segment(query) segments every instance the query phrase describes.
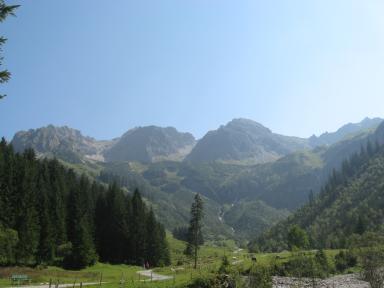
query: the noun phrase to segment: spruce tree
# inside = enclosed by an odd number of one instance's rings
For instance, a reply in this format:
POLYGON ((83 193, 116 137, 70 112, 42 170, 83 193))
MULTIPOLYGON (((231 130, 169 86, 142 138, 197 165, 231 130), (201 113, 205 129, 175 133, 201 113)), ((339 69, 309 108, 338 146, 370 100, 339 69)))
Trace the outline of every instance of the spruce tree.
POLYGON ((16 167, 15 166, 15 157, 14 152, 12 146, 7 144, 3 137, 0 145, 1 151, 0 153, 3 165, 0 165, 0 222, 2 222, 5 227, 14 227, 16 219, 16 214, 17 212, 15 208, 17 194, 15 190, 14 180, 16 167))
POLYGON ((86 191, 89 187, 89 183, 85 176, 81 177, 79 185, 76 185, 76 176, 73 174, 71 178, 74 184, 71 188, 68 201, 68 220, 68 238, 72 246, 71 252, 64 261, 67 268, 78 269, 84 268, 92 264, 98 259, 95 251, 93 240, 91 233, 89 220, 87 216, 89 201, 87 198, 88 193, 86 191))
POLYGON ((49 175, 49 190, 51 191, 50 196, 50 201, 51 205, 50 214, 52 219, 55 219, 54 231, 55 235, 55 241, 58 246, 67 243, 66 213, 67 209, 66 204, 66 199, 68 196, 68 185, 65 183, 69 183, 74 180, 70 178, 72 174, 71 172, 68 177, 67 174, 68 174, 56 159, 49 161, 47 167, 49 175))
POLYGON ((146 213, 147 213, 145 205, 138 190, 136 189, 132 198, 131 203, 130 227, 131 239, 130 243, 133 263, 138 265, 142 265, 148 259, 145 259, 146 236, 146 232, 145 228, 146 224, 146 213))
POLYGON ((17 230, 19 234, 19 239, 17 251, 17 261, 22 264, 32 265, 36 263, 36 258, 39 242, 39 222, 37 210, 37 201, 36 197, 37 193, 36 180, 36 160, 33 150, 28 150, 24 152, 23 156, 20 156, 19 161, 21 171, 19 171, 21 178, 14 180, 19 182, 18 187, 18 212, 16 224, 17 230))
POLYGON ((129 234, 127 222, 127 214, 125 202, 125 197, 116 184, 111 184, 106 195, 100 195, 97 202, 96 215, 96 230, 98 251, 102 260, 112 263, 124 263, 129 257, 126 252, 126 245, 128 244, 129 234))
POLYGON ((38 256, 38 263, 53 263, 55 256, 55 251, 56 247, 55 240, 55 233, 54 229, 53 220, 50 213, 51 205, 49 191, 49 186, 48 184, 49 180, 48 169, 46 165, 46 160, 40 166, 38 178, 37 182, 38 196, 38 207, 40 230, 40 238, 38 256))
MULTIPOLYGON (((0 0, 0 22, 2 22, 10 15, 14 15, 14 11, 20 6, 16 5, 6 5, 4 1, 5 0, 0 0)), ((7 70, 0 70, 0 83, 3 83, 8 82, 11 76, 10 72, 7 70)), ((2 36, 0 38, 0 52, 2 46, 6 41, 7 39, 2 36)), ((0 54, 0 66, 2 66, 2 60, 3 58, 0 54)), ((0 95, 0 99, 4 98, 6 96, 4 95, 0 95)))
POLYGON ((191 207, 191 217, 189 229, 188 234, 188 241, 186 250, 186 254, 193 256, 194 260, 194 267, 196 270, 197 266, 198 250, 200 245, 203 243, 202 229, 203 209, 203 202, 199 194, 195 194, 194 201, 191 207))
POLYGON ((146 226, 146 242, 145 257, 148 262, 151 266, 158 266, 169 265, 170 259, 168 245, 166 241, 166 235, 163 226, 156 221, 154 213, 152 207, 147 215, 146 226))

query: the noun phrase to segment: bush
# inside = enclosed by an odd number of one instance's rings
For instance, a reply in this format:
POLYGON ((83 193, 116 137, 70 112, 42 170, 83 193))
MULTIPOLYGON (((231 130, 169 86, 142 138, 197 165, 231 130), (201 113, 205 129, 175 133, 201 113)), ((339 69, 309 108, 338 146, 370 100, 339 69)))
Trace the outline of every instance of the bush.
POLYGON ((224 256, 222 260, 222 263, 220 267, 218 272, 220 273, 218 274, 228 274, 230 271, 229 272, 230 264, 227 256, 224 256))
POLYGON ((207 278, 196 278, 198 279, 194 279, 192 283, 187 286, 189 288, 211 288, 212 280, 213 279, 207 278))
POLYGON ((340 251, 335 257, 335 267, 338 272, 344 272, 346 269, 354 267, 357 265, 357 257, 350 251, 340 251))
POLYGON ((231 288, 236 288, 236 284, 234 280, 231 276, 227 275, 218 275, 218 276, 211 278, 199 278, 195 279, 192 283, 187 286, 189 288, 220 288, 224 287, 231 288))
POLYGON ((315 263, 316 267, 315 268, 317 272, 317 277, 324 278, 328 276, 332 271, 333 270, 328 260, 328 258, 325 253, 322 249, 321 249, 317 251, 315 255, 315 263))
POLYGON ((308 236, 305 230, 304 230, 297 225, 292 225, 294 226, 291 226, 288 232, 287 240, 289 248, 292 250, 299 249, 304 249, 309 247, 309 243, 308 236))
POLYGON ((372 288, 382 288, 384 285, 384 272, 383 268, 384 264, 384 249, 381 247, 369 247, 361 249, 360 254, 361 262, 363 270, 363 278, 370 284, 372 288))
POLYGON ((1 266, 10 265, 14 265, 16 262, 16 248, 19 240, 17 231, 11 229, 3 228, 0 224, 0 264, 1 266))
POLYGON ((284 263, 279 265, 275 264, 274 269, 275 269, 275 273, 281 276, 286 276, 300 278, 324 278, 328 276, 333 270, 325 254, 321 249, 314 256, 310 254, 306 254, 305 252, 298 252, 294 254, 288 261, 284 263))
POLYGON ((253 265, 250 271, 249 276, 249 287, 252 288, 272 288, 272 272, 270 267, 263 265, 253 265))

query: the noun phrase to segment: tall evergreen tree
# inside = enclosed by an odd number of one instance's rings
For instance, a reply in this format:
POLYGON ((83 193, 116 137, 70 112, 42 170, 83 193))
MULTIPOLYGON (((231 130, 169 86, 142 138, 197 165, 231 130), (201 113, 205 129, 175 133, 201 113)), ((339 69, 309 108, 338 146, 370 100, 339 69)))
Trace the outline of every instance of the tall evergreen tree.
POLYGON ((57 245, 61 245, 67 242, 67 238, 66 217, 67 219, 66 210, 67 208, 65 203, 68 196, 68 182, 74 181, 70 179, 67 179, 66 173, 62 166, 56 159, 55 159, 48 162, 49 182, 49 190, 51 191, 49 200, 51 204, 50 214, 52 219, 55 219, 55 240, 57 245))
POLYGON ((107 196, 102 195, 101 194, 97 202, 96 217, 96 227, 98 242, 99 253, 102 260, 112 263, 124 263, 129 257, 126 252, 126 245, 128 245, 129 234, 127 222, 127 214, 124 195, 123 194, 116 184, 111 184, 106 195, 107 196))
POLYGON ((19 239, 17 251, 18 252, 17 259, 18 262, 31 265, 36 263, 36 255, 39 243, 39 219, 38 219, 36 195, 37 195, 36 178, 36 160, 33 150, 26 150, 19 160, 20 170, 19 172, 21 177, 18 184, 18 213, 16 223, 17 230, 19 234, 19 239))
MULTIPOLYGON (((76 269, 80 269, 95 263, 97 258, 91 233, 89 220, 87 217, 89 199, 87 199, 88 193, 83 192, 90 188, 86 177, 82 175, 79 185, 73 185, 70 191, 68 205, 68 213, 71 217, 68 217, 68 236, 69 240, 72 245, 72 252, 66 257, 65 262, 66 267, 76 269)), ((73 183, 75 183, 76 176, 72 174, 73 183)))
POLYGON ((15 188, 13 181, 15 172, 15 156, 13 152, 12 146, 8 145, 3 137, 0 146, 0 205, 0 222, 6 227, 13 227, 15 223, 16 219, 16 212, 14 208, 16 203, 16 197, 17 195, 14 190, 15 188))
POLYGON ((191 207, 191 217, 189 229, 188 234, 188 241, 186 250, 186 254, 190 255, 194 257, 194 267, 196 270, 197 266, 198 250, 203 241, 202 229, 203 209, 203 202, 199 194, 195 194, 194 201, 191 207))
POLYGON ((38 208, 40 228, 40 238, 38 256, 38 263, 53 263, 55 256, 55 233, 50 212, 49 186, 48 184, 49 180, 48 169, 45 161, 40 167, 38 174, 37 186, 38 192, 38 208))
POLYGON ((145 259, 146 235, 145 224, 146 226, 146 216, 147 210, 142 199, 140 194, 138 190, 136 189, 132 198, 131 208, 130 215, 130 225, 131 241, 130 246, 132 255, 133 263, 136 264, 141 264, 145 263, 145 259))
POLYGON ((154 213, 152 207, 147 215, 146 226, 146 242, 145 257, 148 262, 151 266, 159 266, 168 265, 170 262, 170 258, 168 246, 165 238, 166 238, 165 232, 163 226, 156 221, 154 213))

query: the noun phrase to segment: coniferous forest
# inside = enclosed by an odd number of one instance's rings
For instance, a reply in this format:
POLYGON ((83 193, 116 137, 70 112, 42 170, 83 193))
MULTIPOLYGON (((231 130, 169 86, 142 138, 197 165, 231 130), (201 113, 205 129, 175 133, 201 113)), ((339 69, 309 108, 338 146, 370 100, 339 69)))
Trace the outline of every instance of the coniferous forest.
POLYGON ((67 268, 80 269, 96 262, 123 263, 141 265, 146 262, 151 266, 168 264, 170 259, 164 227, 155 219, 154 211, 146 206, 137 190, 131 195, 120 189, 116 184, 104 185, 93 182, 85 176, 80 176, 62 165, 56 160, 37 160, 33 150, 27 150, 21 154, 14 152, 13 147, 3 139, 0 145, 0 265, 25 265, 32 266, 40 264, 58 265, 67 268))
POLYGON ((322 249, 344 249, 370 236, 383 234, 383 220, 384 212, 383 208, 384 166, 384 146, 377 143, 368 142, 366 146, 362 146, 360 152, 354 154, 342 164, 340 171, 334 171, 330 176, 328 183, 324 186, 319 194, 313 197, 309 197, 308 203, 299 209, 292 215, 264 233, 254 241, 250 243, 249 247, 254 250, 271 251, 280 251, 289 249, 289 233, 293 227, 300 227, 308 239, 308 244, 301 248, 322 249))

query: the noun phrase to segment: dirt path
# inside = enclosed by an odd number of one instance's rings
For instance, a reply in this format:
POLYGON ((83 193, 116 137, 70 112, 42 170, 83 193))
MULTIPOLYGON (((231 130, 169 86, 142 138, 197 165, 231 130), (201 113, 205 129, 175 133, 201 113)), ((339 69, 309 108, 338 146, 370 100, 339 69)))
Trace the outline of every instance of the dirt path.
POLYGON ((142 271, 137 271, 138 274, 145 277, 147 277, 149 278, 141 281, 163 281, 173 279, 173 277, 172 276, 162 275, 156 273, 151 270, 144 270, 142 271))

